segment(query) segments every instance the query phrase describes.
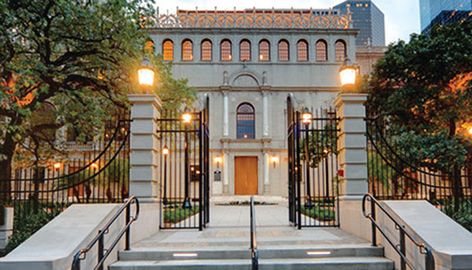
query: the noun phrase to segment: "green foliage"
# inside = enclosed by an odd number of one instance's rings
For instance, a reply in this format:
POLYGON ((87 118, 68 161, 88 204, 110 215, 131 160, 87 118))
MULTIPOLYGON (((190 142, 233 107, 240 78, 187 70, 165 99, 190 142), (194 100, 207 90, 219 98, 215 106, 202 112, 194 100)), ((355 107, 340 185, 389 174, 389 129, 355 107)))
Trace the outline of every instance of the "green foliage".
POLYGON ((472 142, 464 127, 472 122, 472 22, 466 22, 459 24, 441 27, 432 32, 430 36, 413 34, 409 43, 401 41, 390 45, 385 57, 378 62, 367 86, 370 96, 368 106, 370 115, 382 118, 387 124, 392 134, 397 137, 397 144, 401 145, 403 154, 408 157, 409 162, 425 165, 434 170, 449 170, 455 166, 462 167, 466 162, 466 153, 472 153, 472 142))
POLYGON ((301 213, 312 218, 314 218, 321 221, 330 221, 335 220, 336 216, 336 214, 332 207, 318 204, 317 204, 313 207, 308 208, 303 206, 301 208, 301 213))
POLYGON ((369 180, 370 183, 375 182, 380 182, 388 191, 390 188, 390 181, 395 174, 395 170, 390 166, 386 163, 377 151, 371 149, 368 155, 368 166, 369 176, 375 178, 369 180))
POLYGON ((33 201, 29 201, 27 202, 23 202, 15 205, 14 230, 13 234, 10 238, 6 248, 6 253, 10 252, 22 243, 45 225, 50 221, 62 211, 63 206, 59 204, 57 205, 53 205, 50 207, 43 205, 35 205, 33 201))
POLYGON ((165 223, 170 223, 174 224, 184 220, 198 213, 199 213, 199 208, 198 206, 194 206, 190 209, 184 209, 177 205, 170 205, 166 207, 165 207, 163 212, 164 222, 165 223))
POLYGON ((300 141, 300 146, 301 160, 309 160, 309 167, 315 168, 319 166, 321 161, 331 154, 337 154, 337 131, 336 126, 330 124, 326 124, 321 131, 309 131, 308 140, 308 146, 306 143, 306 137, 300 141))
POLYGON ((453 208, 455 207, 453 199, 447 201, 445 205, 443 211, 458 223, 468 230, 472 232, 472 200, 470 199, 464 199, 459 201, 459 210, 457 211, 453 208))

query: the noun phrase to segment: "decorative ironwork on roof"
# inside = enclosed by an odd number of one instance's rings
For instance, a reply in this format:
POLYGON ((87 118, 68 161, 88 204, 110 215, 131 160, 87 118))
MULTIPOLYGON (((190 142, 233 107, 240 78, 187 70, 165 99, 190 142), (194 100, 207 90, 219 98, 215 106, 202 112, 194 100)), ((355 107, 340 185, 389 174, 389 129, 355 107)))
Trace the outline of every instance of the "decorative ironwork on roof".
POLYGON ((351 14, 349 10, 346 14, 340 14, 339 10, 327 9, 322 10, 314 9, 260 9, 230 10, 179 10, 177 7, 177 14, 159 14, 159 9, 156 13, 155 17, 147 18, 143 21, 144 28, 254 28, 265 29, 269 28, 276 29, 288 28, 293 29, 347 29, 351 28, 351 14))

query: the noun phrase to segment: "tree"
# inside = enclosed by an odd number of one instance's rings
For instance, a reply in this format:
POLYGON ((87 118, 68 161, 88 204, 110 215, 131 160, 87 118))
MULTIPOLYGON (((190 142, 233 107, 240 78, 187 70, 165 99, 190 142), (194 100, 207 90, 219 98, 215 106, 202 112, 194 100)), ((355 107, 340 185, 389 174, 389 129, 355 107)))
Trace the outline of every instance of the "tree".
POLYGON ((142 46, 147 34, 139 28, 140 18, 153 12, 151 0, 110 0, 106 1, 92 0, 49 0, 39 1, 17 0, 0 0, 0 167, 1 191, 9 190, 12 161, 17 148, 21 146, 36 151, 43 147, 55 147, 48 134, 66 123, 76 124, 83 132, 93 131, 118 107, 126 107, 126 95, 133 87, 133 67, 137 66, 142 55, 142 46), (54 105, 52 121, 35 121, 46 102, 54 105))
POLYGON ((472 163, 470 159, 466 161, 468 153, 469 159, 472 152, 471 136, 467 133, 467 127, 472 124, 472 24, 470 21, 454 25, 438 27, 429 36, 413 34, 409 43, 402 41, 390 45, 385 57, 378 62, 367 86, 370 96, 368 106, 370 114, 381 118, 386 122, 391 136, 395 136, 396 145, 401 147, 400 151, 412 165, 448 172, 456 171, 467 163, 472 163))

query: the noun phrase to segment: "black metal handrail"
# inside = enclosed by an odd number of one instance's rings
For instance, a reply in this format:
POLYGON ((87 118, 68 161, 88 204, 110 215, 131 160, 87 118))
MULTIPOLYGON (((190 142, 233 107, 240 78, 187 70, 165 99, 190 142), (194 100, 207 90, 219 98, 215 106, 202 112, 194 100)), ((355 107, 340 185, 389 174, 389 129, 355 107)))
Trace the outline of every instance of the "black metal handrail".
POLYGON ((107 223, 102 229, 100 229, 97 235, 87 246, 76 253, 73 259, 72 266, 72 270, 81 270, 81 261, 85 259, 88 252, 98 243, 98 260, 96 266, 92 269, 97 270, 103 270, 103 265, 105 261, 119 242, 125 234, 125 250, 129 250, 130 246, 130 228, 132 223, 138 219, 140 210, 139 201, 135 196, 132 196, 122 205, 111 219, 107 223), (121 215, 126 210, 125 217, 125 224, 124 228, 119 231, 118 234, 106 250, 104 246, 105 242, 105 235, 109 233, 109 229, 114 223, 121 215), (136 204, 134 216, 131 216, 131 204, 136 204))
POLYGON ((405 230, 406 226, 400 223, 391 215, 385 209, 370 193, 363 196, 362 207, 363 216, 367 218, 371 221, 372 246, 377 246, 377 240, 376 231, 378 230, 397 253, 400 257, 401 261, 401 270, 405 270, 407 265, 410 269, 415 270, 416 269, 407 257, 405 236, 409 238, 413 244, 417 246, 421 254, 425 254, 425 270, 434 270, 434 258, 431 249, 424 243, 419 242, 405 230), (376 221, 376 206, 395 224, 395 228, 399 231, 399 243, 395 244, 391 238, 386 233, 376 221), (366 207, 366 202, 370 201, 370 212, 367 214, 366 207))
POLYGON ((254 197, 251 197, 250 200, 250 242, 251 254, 252 270, 258 270, 258 264, 259 266, 258 259, 259 259, 257 247, 256 230, 255 212, 254 197))

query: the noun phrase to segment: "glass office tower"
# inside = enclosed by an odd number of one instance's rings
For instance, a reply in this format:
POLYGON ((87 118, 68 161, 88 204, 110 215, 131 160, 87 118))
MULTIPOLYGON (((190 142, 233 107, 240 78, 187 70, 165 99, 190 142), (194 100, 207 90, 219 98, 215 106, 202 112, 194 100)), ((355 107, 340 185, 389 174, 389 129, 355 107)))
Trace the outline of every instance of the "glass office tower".
POLYGON ((420 12, 421 28, 423 32, 428 32, 431 27, 438 24, 444 24, 454 22, 460 20, 464 18, 470 18, 470 11, 472 11, 472 0, 420 0, 420 12))

